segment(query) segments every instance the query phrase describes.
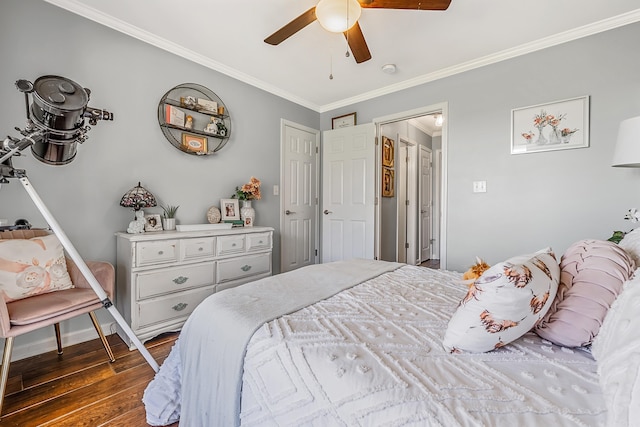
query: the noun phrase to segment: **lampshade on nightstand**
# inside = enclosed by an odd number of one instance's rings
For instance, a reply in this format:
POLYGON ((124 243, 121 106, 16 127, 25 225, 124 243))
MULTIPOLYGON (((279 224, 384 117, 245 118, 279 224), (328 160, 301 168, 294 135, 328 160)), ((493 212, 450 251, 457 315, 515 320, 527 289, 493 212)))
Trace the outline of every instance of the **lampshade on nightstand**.
POLYGON ((621 122, 619 128, 613 159, 612 166, 617 167, 640 167, 640 116, 628 119, 621 122))

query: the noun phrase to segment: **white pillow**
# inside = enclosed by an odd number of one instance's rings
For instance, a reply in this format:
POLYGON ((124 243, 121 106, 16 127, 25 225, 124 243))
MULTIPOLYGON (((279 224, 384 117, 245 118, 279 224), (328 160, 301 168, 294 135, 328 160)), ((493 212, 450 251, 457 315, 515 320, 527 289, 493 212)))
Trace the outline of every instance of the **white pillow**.
POLYGON ((635 262, 636 266, 640 266, 640 228, 636 228, 630 232, 625 235, 618 245, 624 249, 635 262))
POLYGON ((636 270, 636 278, 626 282, 621 293, 608 311, 598 335, 594 339, 592 346, 592 353, 597 362, 600 384, 602 388, 608 412, 607 426, 626 426, 637 425, 640 418, 640 270, 636 270))
POLYGON ((552 250, 548 248, 533 254, 514 257, 493 266, 471 285, 469 291, 450 320, 443 342, 444 348, 450 353, 473 352, 486 352, 507 344, 525 334, 546 314, 557 292, 560 270, 552 250))
POLYGON ((63 246, 54 234, 28 239, 12 239, 0 240, 0 295, 8 302, 40 294, 74 287, 67 270, 63 246))

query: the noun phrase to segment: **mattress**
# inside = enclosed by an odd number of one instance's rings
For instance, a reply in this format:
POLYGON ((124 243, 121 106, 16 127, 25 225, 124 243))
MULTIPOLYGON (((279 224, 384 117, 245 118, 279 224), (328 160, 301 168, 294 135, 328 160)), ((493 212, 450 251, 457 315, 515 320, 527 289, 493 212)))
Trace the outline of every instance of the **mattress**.
MULTIPOLYGON (((596 363, 588 350, 559 347, 530 333, 500 349, 480 354, 449 354, 441 346, 448 321, 466 292, 460 273, 402 265, 305 306, 261 323, 247 341, 239 382, 241 386, 236 424, 247 426, 594 426, 606 423, 606 407, 599 384, 596 363)), ((153 425, 169 424, 181 416, 189 426, 231 425, 225 415, 229 409, 227 395, 232 396, 237 390, 222 386, 208 370, 229 371, 225 365, 217 366, 215 352, 224 350, 207 338, 196 340, 189 332, 189 341, 182 336, 145 394, 148 422, 153 425), (190 396, 185 407, 184 393, 190 396)), ((310 275, 302 269, 289 278, 290 286, 277 285, 283 306, 310 275)), ((208 320, 212 309, 202 309, 197 322, 212 330, 221 320, 208 320)), ((250 295, 270 283, 259 281, 245 290, 250 295)), ((313 271, 322 275, 323 266, 315 266, 313 271)))

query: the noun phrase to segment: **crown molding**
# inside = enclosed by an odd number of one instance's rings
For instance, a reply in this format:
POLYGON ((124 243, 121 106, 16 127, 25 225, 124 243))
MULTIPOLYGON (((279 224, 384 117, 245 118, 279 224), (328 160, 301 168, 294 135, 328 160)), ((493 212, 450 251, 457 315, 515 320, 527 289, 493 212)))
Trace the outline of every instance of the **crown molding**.
POLYGON ((385 95, 441 79, 478 68, 503 61, 554 46, 640 21, 640 8, 636 10, 560 33, 512 48, 449 67, 411 79, 338 101, 333 103, 323 105, 319 108, 321 113, 351 105, 385 95))
POLYGON ((44 1, 105 26, 188 60, 270 93, 317 112, 321 111, 320 106, 268 83, 195 52, 183 46, 177 44, 146 31, 87 6, 77 0, 46 0, 44 1))
POLYGON ((319 105, 247 74, 206 57, 187 48, 162 38, 87 6, 76 0, 44 0, 47 2, 159 48, 211 69, 309 109, 321 113, 326 112, 434 81, 485 66, 585 37, 640 21, 640 8, 632 11, 599 21, 499 52, 449 67, 411 79, 324 105, 319 105))

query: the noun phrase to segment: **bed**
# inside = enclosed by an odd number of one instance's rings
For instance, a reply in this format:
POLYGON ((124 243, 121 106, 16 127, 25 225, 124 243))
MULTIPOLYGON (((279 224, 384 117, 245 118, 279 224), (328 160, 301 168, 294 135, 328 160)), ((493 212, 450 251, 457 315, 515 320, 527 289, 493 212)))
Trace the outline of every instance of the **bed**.
MULTIPOLYGON (((181 426, 526 426, 574 426, 629 425, 629 420, 640 417, 640 332, 629 325, 637 322, 640 303, 640 279, 632 278, 636 262, 626 251, 608 242, 583 241, 559 263, 549 249, 497 263, 471 287, 461 282, 461 273, 380 261, 354 260, 311 266, 251 283, 212 295, 194 310, 165 362, 143 396, 149 425, 168 425, 179 420, 181 426), (617 283, 593 304, 606 307, 597 332, 586 332, 593 344, 574 346, 558 345, 543 337, 540 328, 552 329, 556 315, 585 282, 580 275, 588 269, 591 278, 605 276, 604 281, 617 283), (499 319, 499 307, 514 308, 498 298, 488 323, 486 299, 493 285, 498 292, 522 290, 530 317, 509 323, 499 319), (482 310, 480 324, 467 324, 460 337, 454 331, 469 307, 482 310), (479 344, 473 334, 482 334, 492 340, 490 349, 476 351, 479 344), (537 279, 540 293, 531 289, 537 279)), ((583 330, 567 334, 571 338, 586 334, 583 330)), ((590 322, 573 320, 579 328, 590 322)), ((594 317, 590 306, 587 315, 594 317)))

